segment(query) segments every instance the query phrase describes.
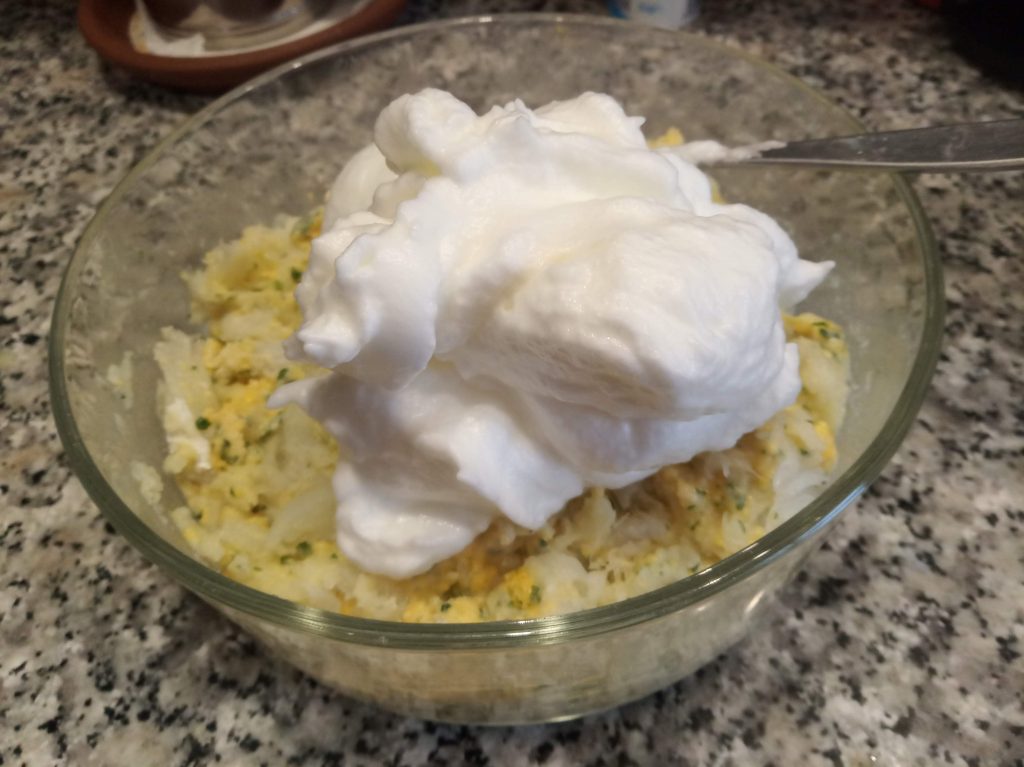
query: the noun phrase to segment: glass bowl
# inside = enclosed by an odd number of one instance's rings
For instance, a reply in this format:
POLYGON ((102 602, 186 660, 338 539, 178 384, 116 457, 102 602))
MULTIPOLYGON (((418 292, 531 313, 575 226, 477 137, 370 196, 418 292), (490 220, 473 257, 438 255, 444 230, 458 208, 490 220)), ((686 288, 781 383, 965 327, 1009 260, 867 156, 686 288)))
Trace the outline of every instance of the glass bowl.
POLYGON ((781 221, 808 259, 835 259, 837 268, 806 306, 844 324, 850 341, 853 379, 849 416, 838 438, 841 459, 833 480, 813 502, 750 547, 697 574, 642 596, 588 611, 529 621, 455 625, 419 625, 356 619, 303 606, 239 585, 196 560, 166 514, 184 501, 169 481, 158 504, 147 500, 130 468, 134 460, 159 467, 166 449, 155 397, 157 371, 151 352, 162 326, 188 327, 188 294, 179 274, 217 243, 235 238, 245 225, 270 222, 279 213, 301 215, 316 205, 346 158, 369 141, 375 115, 395 96, 431 85, 449 90, 479 109, 519 97, 534 106, 589 90, 609 92, 632 113, 648 116, 648 136, 678 125, 690 139, 713 137, 727 143, 857 133, 863 126, 803 84, 758 60, 707 39, 600 18, 518 15, 463 19, 403 28, 327 49, 276 69, 215 101, 166 138, 115 189, 88 227, 69 265, 56 304, 50 344, 51 385, 56 422, 72 466, 101 511, 142 554, 296 667, 346 693, 404 714, 459 723, 522 723, 567 719, 637 699, 688 674, 743 637, 771 607, 777 594, 846 506, 874 479, 898 446, 921 403, 936 360, 942 325, 942 279, 934 245, 919 202, 897 175, 737 168, 715 172, 727 198, 756 205, 781 221), (130 393, 111 386, 106 372, 129 354, 135 365, 130 393))

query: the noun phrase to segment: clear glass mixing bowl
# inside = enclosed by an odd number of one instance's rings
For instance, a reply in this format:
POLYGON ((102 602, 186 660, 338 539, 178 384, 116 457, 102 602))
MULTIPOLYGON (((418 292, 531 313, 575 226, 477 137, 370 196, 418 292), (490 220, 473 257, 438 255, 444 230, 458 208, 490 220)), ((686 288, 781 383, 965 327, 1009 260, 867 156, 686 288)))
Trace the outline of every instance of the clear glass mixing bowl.
POLYGON ((145 556, 287 660, 328 685, 393 710, 429 719, 481 723, 518 723, 566 719, 638 698, 693 671, 748 633, 840 513, 879 472, 902 440, 924 396, 937 355, 942 323, 942 274, 919 202, 902 179, 893 175, 758 169, 717 170, 726 197, 765 209, 789 230, 806 258, 836 260, 837 268, 806 306, 844 324, 851 343, 853 391, 846 425, 839 436, 840 465, 831 484, 808 506, 755 544, 700 573, 648 594, 602 608, 538 620, 464 625, 411 625, 351 618, 295 604, 237 584, 196 560, 165 514, 183 501, 170 482, 159 505, 148 504, 128 468, 135 459, 159 467, 166 449, 155 398, 157 372, 150 354, 162 326, 188 327, 188 296, 179 275, 212 246, 282 212, 299 215, 314 207, 347 157, 368 142, 376 113, 397 95, 429 86, 446 88, 479 109, 518 97, 535 106, 589 89, 612 93, 633 113, 647 116, 648 136, 679 125, 690 139, 713 137, 727 143, 855 133, 863 127, 802 83, 755 59, 706 39, 598 18, 521 15, 457 20, 404 28, 336 46, 274 70, 214 102, 169 136, 116 187, 86 231, 67 270, 56 305, 50 345, 51 381, 55 418, 72 466, 103 513, 145 556), (105 372, 130 352, 135 363, 131 398, 111 387, 105 372))

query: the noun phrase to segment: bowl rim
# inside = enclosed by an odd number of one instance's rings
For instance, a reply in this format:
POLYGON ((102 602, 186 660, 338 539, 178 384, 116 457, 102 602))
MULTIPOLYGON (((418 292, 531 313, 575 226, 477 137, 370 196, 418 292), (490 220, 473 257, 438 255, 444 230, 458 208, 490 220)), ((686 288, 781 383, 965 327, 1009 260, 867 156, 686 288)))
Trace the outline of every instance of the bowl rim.
MULTIPOLYGON (((353 617, 306 606, 253 589, 220 574, 170 544, 149 528, 117 495, 91 457, 74 420, 65 379, 64 338, 70 316, 70 288, 82 267, 83 257, 107 215, 129 187, 172 145, 231 103, 290 72, 317 61, 418 34, 483 25, 565 25, 607 28, 638 25, 613 18, 576 14, 520 13, 472 16, 405 26, 333 45, 277 67, 241 85, 207 105, 168 134, 117 184, 88 224, 64 272, 55 303, 48 346, 50 391, 56 426, 73 470, 105 517, 143 555, 201 598, 236 615, 260 619, 302 633, 355 644, 411 650, 499 649, 566 642, 614 631, 658 618, 705 599, 750 576, 809 539, 835 519, 875 479, 898 448, 925 398, 938 357, 943 330, 944 298, 942 272, 932 232, 917 197, 903 177, 890 173, 896 190, 911 217, 923 263, 925 303, 921 337, 906 384, 878 434, 851 465, 808 505, 754 543, 700 572, 650 592, 601 607, 543 618, 476 623, 418 624, 353 617)), ((691 33, 645 28, 650 35, 676 35, 681 43, 703 46, 744 60, 779 77, 812 96, 850 124, 852 134, 866 130, 858 120, 816 90, 776 66, 724 43, 691 33)))

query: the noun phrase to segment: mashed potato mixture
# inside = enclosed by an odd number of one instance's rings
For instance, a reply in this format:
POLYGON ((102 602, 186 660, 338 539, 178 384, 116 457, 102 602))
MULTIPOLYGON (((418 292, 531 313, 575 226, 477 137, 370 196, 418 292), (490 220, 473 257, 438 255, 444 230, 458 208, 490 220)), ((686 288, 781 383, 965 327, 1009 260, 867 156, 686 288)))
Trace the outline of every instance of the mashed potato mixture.
POLYGON ((271 227, 248 227, 239 239, 208 252, 201 268, 185 276, 193 298, 193 319, 207 330, 199 336, 167 328, 154 353, 163 374, 162 415, 169 445, 164 470, 175 478, 188 504, 172 512, 174 521, 199 557, 226 575, 248 586, 311 606, 357 616, 415 622, 464 622, 541 617, 604 605, 677 581, 743 548, 796 511, 813 496, 837 461, 834 435, 843 417, 847 391, 847 350, 840 327, 811 313, 785 317, 786 336, 799 347, 802 389, 796 401, 727 450, 703 454, 619 490, 589 489, 536 531, 520 528, 501 516, 468 547, 419 575, 400 580, 362 572, 341 554, 336 543, 331 476, 339 456, 338 446, 324 428, 294 405, 271 411, 265 400, 280 384, 323 373, 321 369, 286 360, 281 345, 303 320, 293 294, 321 225, 320 212, 303 219, 283 219, 271 227))

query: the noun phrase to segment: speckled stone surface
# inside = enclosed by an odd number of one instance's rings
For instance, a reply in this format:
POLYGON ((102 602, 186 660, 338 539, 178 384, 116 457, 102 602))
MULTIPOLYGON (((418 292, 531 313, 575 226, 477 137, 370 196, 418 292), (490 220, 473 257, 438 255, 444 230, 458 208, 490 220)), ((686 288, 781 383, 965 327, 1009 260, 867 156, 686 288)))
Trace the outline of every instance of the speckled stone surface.
MULTIPOLYGON (((49 412, 44 358, 49 314, 62 269, 98 202, 151 145, 206 100, 145 86, 101 65, 74 30, 72 2, 7 4, 0 39, 0 765, 417 765, 421 764, 526 765, 1005 765, 1024 764, 1024 308, 1024 175, 918 178, 913 182, 933 223, 947 271, 947 340, 933 389, 915 427, 887 471, 811 560, 768 627, 676 686, 615 712, 557 726, 495 729, 457 728, 401 719, 344 698, 270 658, 241 632, 155 570, 108 527, 68 470, 49 412)), ((764 57, 819 88, 877 129, 1024 115, 1024 95, 992 82, 950 50, 937 17, 911 3, 834 0, 708 0, 696 30, 764 57)), ((412 7, 408 19, 498 10, 578 10, 604 13, 597 0, 476 2, 435 2, 412 7)))

